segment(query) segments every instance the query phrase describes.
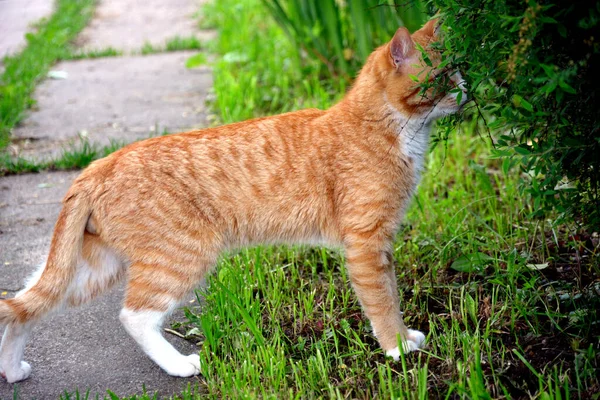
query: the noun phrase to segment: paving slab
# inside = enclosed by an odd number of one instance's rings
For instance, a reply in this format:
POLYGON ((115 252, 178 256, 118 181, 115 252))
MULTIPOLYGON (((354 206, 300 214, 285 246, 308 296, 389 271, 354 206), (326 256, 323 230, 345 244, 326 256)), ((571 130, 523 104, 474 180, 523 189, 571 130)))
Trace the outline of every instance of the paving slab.
POLYGON ((194 18, 204 0, 101 0, 97 6, 93 20, 83 31, 77 41, 83 50, 98 50, 110 47, 129 53, 134 52, 139 52, 146 43, 160 47, 164 46, 166 41, 177 36, 182 37, 194 36, 201 40, 206 40, 214 36, 214 32, 205 30, 198 30, 198 20, 194 18))
POLYGON ((207 94, 212 85, 211 70, 207 67, 189 69, 185 67, 185 60, 195 52, 186 51, 151 55, 79 60, 58 63, 53 69, 66 72, 66 79, 47 79, 39 85, 35 92, 36 107, 13 133, 13 140, 22 156, 34 155, 36 159, 48 158, 61 153, 61 148, 76 140, 81 133, 85 134, 91 142, 107 145, 113 140, 127 143, 159 134, 165 130, 172 133, 205 126, 207 113, 205 102, 207 94))
POLYGON ((54 0, 0 0, 0 59, 9 54, 14 53, 22 48, 26 43, 25 34, 32 31, 32 25, 37 22, 42 18, 48 16, 52 13, 54 0))
MULTIPOLYGON (((97 394, 103 398, 108 388, 120 396, 140 394, 144 385, 149 393, 157 391, 162 397, 181 392, 189 383, 193 386, 199 383, 201 378, 174 378, 161 371, 138 347, 125 331, 118 319, 123 293, 122 286, 81 307, 68 310, 44 320, 36 328, 25 352, 25 359, 32 364, 33 372, 28 380, 12 385, 0 378, 0 400, 12 399, 15 388, 21 399, 57 399, 64 391, 85 393, 89 388, 92 399, 97 394)), ((0 178, 0 294, 8 292, 0 297, 9 297, 22 288, 23 279, 45 260, 54 224, 60 210, 60 203, 70 184, 79 172, 54 172, 4 177, 0 178)), ((166 335, 167 339, 182 352, 188 354, 199 350, 195 345, 172 335, 166 335)), ((182 320, 181 310, 171 320, 182 320)))

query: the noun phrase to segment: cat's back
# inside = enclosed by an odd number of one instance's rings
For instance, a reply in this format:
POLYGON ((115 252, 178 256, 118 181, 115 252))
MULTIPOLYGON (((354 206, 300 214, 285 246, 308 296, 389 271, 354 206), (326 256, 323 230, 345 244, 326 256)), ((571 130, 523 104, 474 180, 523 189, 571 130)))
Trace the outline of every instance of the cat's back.
POLYGON ((305 158, 300 152, 308 151, 307 146, 321 135, 314 135, 314 123, 325 115, 326 111, 315 109, 305 109, 292 112, 209 128, 151 138, 130 144, 106 157, 92 163, 76 180, 71 190, 73 192, 85 187, 94 192, 105 191, 109 188, 122 188, 141 185, 145 181, 159 180, 167 175, 169 179, 188 179, 195 174, 199 174, 207 179, 222 178, 240 169, 252 172, 260 169, 265 170, 282 167, 282 161, 290 156, 289 152, 294 152, 295 163, 305 158))
POLYGON ((331 186, 330 168, 326 167, 328 156, 322 153, 324 147, 316 121, 327 113, 316 108, 233 124, 154 138, 132 144, 94 163, 84 171, 70 190, 79 190, 83 187, 92 192, 95 220, 108 236, 117 235, 125 220, 132 224, 139 223, 141 216, 162 212, 160 220, 169 221, 186 215, 187 224, 211 224, 226 230, 230 221, 237 221, 237 228, 250 227, 248 231, 238 232, 245 242, 250 243, 261 239, 256 232, 269 233, 284 229, 288 237, 314 237, 317 227, 324 223, 318 211, 328 209, 331 186), (277 221, 296 220, 301 215, 306 227, 297 232, 292 223, 286 231, 277 221), (255 231, 252 227, 258 224, 261 228, 255 231))

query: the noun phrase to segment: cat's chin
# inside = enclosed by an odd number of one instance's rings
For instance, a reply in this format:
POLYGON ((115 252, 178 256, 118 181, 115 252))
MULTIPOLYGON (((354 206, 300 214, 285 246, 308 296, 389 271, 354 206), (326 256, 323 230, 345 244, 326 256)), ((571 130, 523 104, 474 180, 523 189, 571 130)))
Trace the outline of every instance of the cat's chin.
POLYGON ((407 339, 402 342, 402 351, 399 346, 394 348, 386 351, 386 356, 394 359, 394 361, 399 361, 401 356, 401 352, 405 354, 418 350, 423 347, 425 340, 425 336, 421 331, 409 329, 407 339))

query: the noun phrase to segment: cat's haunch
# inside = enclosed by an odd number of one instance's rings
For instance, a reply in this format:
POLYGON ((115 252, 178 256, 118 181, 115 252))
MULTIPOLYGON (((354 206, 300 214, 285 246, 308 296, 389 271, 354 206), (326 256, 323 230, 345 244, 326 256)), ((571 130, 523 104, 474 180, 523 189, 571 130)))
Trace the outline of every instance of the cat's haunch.
POLYGON ((120 317, 127 331, 153 361, 171 375, 187 377, 201 372, 198 354, 183 356, 161 336, 160 327, 166 317, 216 263, 218 255, 224 250, 263 243, 297 243, 320 244, 344 248, 349 278, 382 349, 393 358, 422 347, 425 337, 421 332, 407 329, 402 320, 392 254, 393 240, 405 210, 419 181, 433 119, 456 112, 467 98, 460 73, 435 69, 441 58, 430 45, 437 40, 434 20, 412 35, 401 27, 390 42, 373 51, 351 89, 340 103, 325 111, 310 109, 213 128, 160 137, 134 143, 90 165, 75 181, 66 195, 53 235, 46 265, 15 298, 0 301, 0 324, 7 324, 0 348, 0 373, 11 383, 28 378, 32 367, 22 360, 26 340, 35 322, 53 310, 85 303, 122 279, 127 279, 126 295, 120 317), (414 78, 428 79, 445 73, 450 88, 421 90, 414 78), (425 63, 416 43, 428 53, 425 63))

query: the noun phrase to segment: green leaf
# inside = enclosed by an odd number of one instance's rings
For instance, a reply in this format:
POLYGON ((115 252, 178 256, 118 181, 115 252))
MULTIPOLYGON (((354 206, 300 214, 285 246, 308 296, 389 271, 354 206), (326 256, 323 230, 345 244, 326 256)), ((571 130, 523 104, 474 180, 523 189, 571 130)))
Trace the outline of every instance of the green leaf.
POLYGON ((534 264, 526 264, 527 268, 531 269, 532 270, 539 270, 546 269, 549 265, 549 263, 547 261, 546 263, 534 264))
POLYGON ((462 272, 470 273, 477 272, 481 271, 490 261, 495 259, 484 253, 478 252, 469 254, 465 254, 458 258, 452 263, 451 268, 457 271, 462 272))
POLYGON ((109 390, 107 390, 107 392, 111 400, 120 400, 119 396, 118 396, 113 392, 109 390))
POLYGON ((556 79, 553 79, 541 88, 542 91, 547 95, 548 95, 554 91, 557 87, 558 83, 556 79))
POLYGON ((531 112, 533 111, 533 106, 526 100, 521 96, 517 94, 514 94, 512 98, 513 104, 517 107, 519 107, 531 112))
POLYGON ((426 65, 431 67, 432 66, 432 62, 427 52, 419 43, 415 43, 415 46, 421 53, 422 58, 426 65))
POLYGON ((539 18, 540 21, 546 23, 553 24, 557 24, 558 22, 553 18, 545 16, 543 16, 539 18))
POLYGON ((547 76, 552 78, 553 77, 556 75, 556 71, 554 69, 552 65, 542 64, 539 65, 544 69, 544 70, 547 76))
POLYGON ((456 102, 457 104, 461 104, 461 99, 462 101, 463 94, 462 90, 460 91, 459 91, 457 95, 456 102))
POLYGON ((575 94, 577 93, 575 89, 568 84, 561 78, 558 81, 558 85, 566 92, 571 94, 575 94))
POLYGON ((518 154, 523 155, 530 155, 531 153, 529 149, 523 144, 521 144, 521 145, 514 147, 515 150, 518 154))
POLYGON ((502 164, 502 170, 505 176, 508 176, 509 171, 512 165, 512 161, 511 158, 505 157, 502 164))
POLYGON ((238 298, 235 293, 231 292, 225 285, 218 281, 214 281, 214 284, 220 288, 224 292, 227 297, 233 304, 238 312, 241 316, 250 331, 251 331, 259 346, 265 346, 265 340, 261 332, 258 328, 256 322, 250 315, 244 307, 238 298))

